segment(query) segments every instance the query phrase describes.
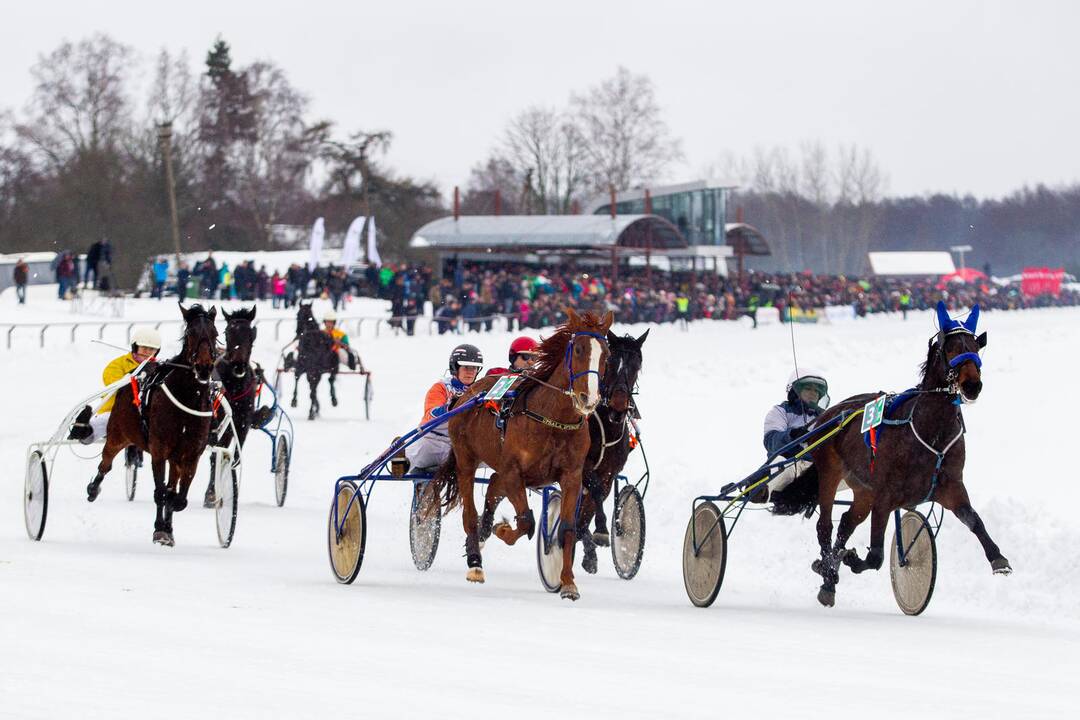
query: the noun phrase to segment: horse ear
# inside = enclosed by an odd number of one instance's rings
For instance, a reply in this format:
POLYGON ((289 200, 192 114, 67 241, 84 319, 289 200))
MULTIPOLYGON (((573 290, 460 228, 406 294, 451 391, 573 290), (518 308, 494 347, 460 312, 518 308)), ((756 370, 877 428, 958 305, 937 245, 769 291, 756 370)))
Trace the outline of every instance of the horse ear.
POLYGON ((987 338, 987 333, 983 331, 977 338, 977 344, 980 349, 986 347, 988 341, 987 338))
POLYGON ((639 348, 643 345, 650 332, 650 329, 648 329, 635 341, 639 348))
POLYGON ((569 324, 574 325, 580 325, 580 318, 574 309, 570 306, 566 306, 564 310, 568 320, 569 324))
POLYGON ((947 330, 952 322, 946 307, 943 301, 939 300, 936 306, 936 310, 939 329, 943 331, 947 330))
POLYGON ((619 339, 613 332, 609 329, 606 334, 606 338, 609 346, 611 346, 617 343, 619 339))
POLYGON ((254 320, 256 315, 257 308, 258 307, 253 305, 250 310, 250 314, 249 318, 250 320, 254 320))
POLYGON ((210 310, 207 314, 210 320, 212 321, 215 319, 217 310, 217 306, 212 306, 210 310))
POLYGON ((604 333, 608 332, 610 328, 614 321, 614 314, 610 309, 603 317, 601 321, 601 326, 603 334, 604 333))
POLYGON ((235 313, 232 316, 226 309, 225 311, 224 307, 222 312, 223 316, 226 321, 229 321, 235 313))
POLYGON ((187 321, 188 317, 188 311, 181 302, 183 301, 178 301, 178 306, 180 310, 185 321, 187 321))
POLYGON ((972 308, 966 321, 961 324, 970 332, 974 334, 976 329, 978 320, 980 315, 980 306, 976 303, 972 308))

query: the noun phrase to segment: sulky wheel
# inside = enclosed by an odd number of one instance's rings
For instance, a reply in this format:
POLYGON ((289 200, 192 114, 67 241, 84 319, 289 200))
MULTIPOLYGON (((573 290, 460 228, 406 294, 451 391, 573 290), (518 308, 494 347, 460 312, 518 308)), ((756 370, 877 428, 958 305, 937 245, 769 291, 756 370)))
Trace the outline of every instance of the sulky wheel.
POLYGON ((426 514, 423 505, 425 492, 428 487, 427 483, 414 485, 413 500, 411 506, 409 529, 410 533, 410 548, 415 567, 421 571, 425 571, 431 567, 435 558, 439 543, 441 528, 441 514, 437 503, 426 514))
POLYGON ((364 393, 363 400, 364 400, 365 420, 370 420, 371 416, 370 410, 373 399, 373 387, 370 374, 365 375, 364 393))
POLYGON ((559 525, 561 506, 561 494, 557 491, 552 491, 548 494, 542 511, 539 530, 537 534, 537 565, 542 584, 547 592, 558 592, 561 587, 561 576, 563 565, 563 548, 560 539, 561 529, 559 525))
POLYGON ((218 461, 215 465, 217 477, 212 478, 216 494, 215 513, 216 527, 220 546, 227 549, 232 542, 236 526, 238 503, 238 479, 235 469, 224 453, 219 456, 218 461), (227 479, 219 476, 227 474, 227 479))
POLYGON ((897 521, 890 557, 890 574, 894 597, 901 610, 908 615, 918 615, 924 611, 931 599, 936 582, 937 560, 936 543, 926 518, 919 511, 908 511, 897 521), (900 561, 900 548, 903 549, 904 563, 900 561))
POLYGON ((713 603, 721 587, 726 567, 726 551, 727 537, 726 526, 719 510, 711 501, 695 506, 684 537, 682 564, 684 584, 689 599, 696 607, 708 607, 713 603))
POLYGON ((328 551, 331 568, 336 580, 343 584, 351 584, 355 579, 360 569, 363 559, 366 542, 366 510, 363 498, 352 483, 343 483, 339 487, 331 505, 328 520, 328 551))
POLYGON ((142 464, 142 456, 141 451, 134 447, 128 447, 125 451, 124 482, 126 496, 129 501, 133 501, 135 496, 138 469, 142 464))
POLYGON ((286 436, 282 436, 277 439, 275 451, 274 466, 275 497, 278 508, 284 506, 288 488, 288 481, 290 465, 290 458, 288 438, 286 436))
POLYGON ((31 540, 40 541, 44 531, 47 517, 49 484, 46 464, 42 453, 36 450, 29 454, 27 462, 24 487, 24 514, 27 533, 31 540))
POLYGON ((619 577, 629 581, 637 574, 642 560, 645 540, 645 515, 642 498, 636 487, 628 485, 622 488, 616 498, 613 516, 614 536, 611 546, 614 567, 619 577))

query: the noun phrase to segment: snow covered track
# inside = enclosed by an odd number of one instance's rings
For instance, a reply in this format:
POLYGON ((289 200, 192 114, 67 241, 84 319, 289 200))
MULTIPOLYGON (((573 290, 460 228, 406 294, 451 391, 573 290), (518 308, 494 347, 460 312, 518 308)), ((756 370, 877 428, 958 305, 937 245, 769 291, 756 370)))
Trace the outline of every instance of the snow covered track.
MULTIPOLYGON (((465 583, 460 512, 444 518, 439 554, 426 574, 414 570, 409 547, 409 488, 381 486, 372 495, 364 569, 353 586, 337 585, 326 566, 326 514, 335 478, 358 470, 418 419, 423 389, 440 371, 454 336, 385 337, 360 343, 365 364, 380 376, 379 399, 372 422, 363 421, 362 378, 339 381, 340 405, 313 422, 297 421, 287 507, 277 508, 265 447, 248 454, 236 537, 229 551, 219 550, 209 510, 190 507, 176 548, 154 547, 148 528, 153 508, 148 493, 126 501, 120 466, 104 480, 102 496, 91 506, 82 491, 95 466, 62 449, 54 468, 46 538, 39 544, 25 538, 21 499, 25 447, 49 433, 72 403, 95 389, 111 352, 87 343, 0 353, 8 396, 0 432, 0 463, 8 470, 0 498, 0 717, 314 717, 337 713, 378 717, 549 716, 565 685, 553 682, 553 665, 569 653, 580 665, 580 690, 568 701, 574 717, 716 717, 719 713, 803 717, 1063 717, 1075 703, 1080 637, 1080 525, 1075 518, 1080 492, 1063 431, 1080 399, 1072 367, 1080 349, 1080 309, 984 314, 992 340, 982 366, 985 389, 977 404, 965 408, 968 456, 965 477, 973 502, 1017 572, 1008 578, 992 576, 977 540, 952 516, 947 516, 938 539, 939 569, 933 603, 920 618, 905 617, 895 607, 887 571, 842 576, 838 607, 825 611, 815 601, 818 579, 808 567, 817 554, 813 522, 748 511, 731 542, 723 593, 708 611, 691 607, 682 586, 680 558, 692 498, 741 477, 762 463, 761 417, 781 395, 791 361, 787 328, 715 323, 653 329, 645 349, 639 399, 653 480, 648 497, 648 543, 639 575, 630 583, 620 580, 602 553, 598 575, 579 577, 583 600, 571 605, 543 591, 537 579, 533 548, 487 544, 485 585, 465 583)), ((833 398, 911 386, 933 327, 930 313, 907 320, 887 316, 844 325, 796 327, 799 358, 828 372, 833 398)), ((470 335, 491 358, 502 357, 510 335, 470 335)), ((278 344, 261 337, 253 359, 272 368, 278 344)), ((866 546, 865 526, 850 545, 866 546)), ((167 334, 164 355, 177 349, 167 334)))

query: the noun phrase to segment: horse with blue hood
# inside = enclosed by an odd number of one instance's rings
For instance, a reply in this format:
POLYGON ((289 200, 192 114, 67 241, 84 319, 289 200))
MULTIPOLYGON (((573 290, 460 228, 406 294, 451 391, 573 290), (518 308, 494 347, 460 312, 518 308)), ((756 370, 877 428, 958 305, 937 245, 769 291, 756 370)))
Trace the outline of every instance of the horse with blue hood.
MULTIPOLYGON (((995 574, 1008 574, 1012 570, 972 506, 962 477, 966 455, 962 406, 975 402, 983 390, 981 350, 987 345, 987 333, 976 334, 980 311, 976 304, 964 320, 952 319, 942 301, 937 306, 938 331, 930 338, 918 385, 902 393, 886 395, 883 420, 868 441, 858 423, 842 423, 837 432, 809 452, 817 469, 816 488, 806 490, 804 500, 810 510, 816 504, 820 512, 817 523, 820 557, 812 566, 824 579, 817 597, 824 606, 833 606, 841 563, 857 573, 882 567, 884 555, 884 539, 889 516, 897 509, 932 501, 953 512, 977 537, 995 574), (846 545, 852 533, 869 515, 871 520, 870 545, 864 559, 846 545), (841 517, 834 542, 832 515, 835 494, 843 481, 853 492, 852 504, 841 517)), ((819 416, 817 426, 828 424, 835 416, 856 414, 882 392, 857 395, 837 404, 819 416)))

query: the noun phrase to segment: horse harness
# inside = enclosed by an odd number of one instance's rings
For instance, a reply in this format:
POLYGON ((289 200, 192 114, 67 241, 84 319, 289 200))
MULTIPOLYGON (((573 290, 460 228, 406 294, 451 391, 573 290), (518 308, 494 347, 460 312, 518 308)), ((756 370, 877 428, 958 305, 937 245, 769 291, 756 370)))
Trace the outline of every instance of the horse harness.
MULTIPOLYGON (((919 503, 928 502, 932 500, 940 480, 940 475, 943 462, 947 454, 966 432, 966 428, 960 408, 961 401, 958 395, 951 403, 956 407, 956 416, 959 423, 959 429, 956 435, 940 450, 928 443, 918 432, 913 420, 914 412, 922 395, 938 393, 953 393, 952 388, 944 387, 927 390, 912 389, 903 392, 886 394, 886 410, 880 424, 888 426, 899 426, 908 425, 917 441, 937 458, 928 493, 919 503), (915 400, 906 418, 898 419, 887 419, 888 412, 914 396, 915 400)), ((866 434, 865 440, 870 452, 870 473, 874 472, 874 461, 877 450, 877 428, 872 428, 866 434)))

